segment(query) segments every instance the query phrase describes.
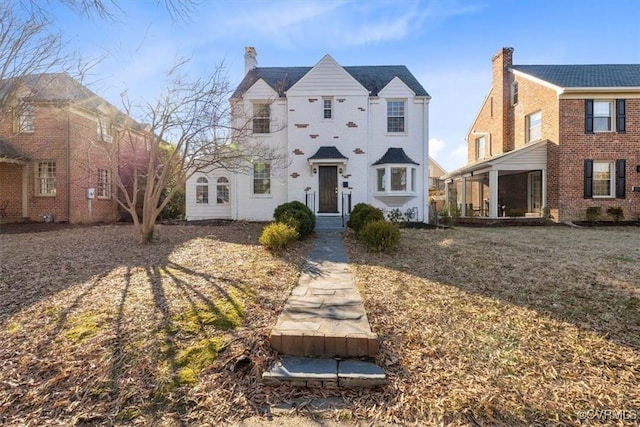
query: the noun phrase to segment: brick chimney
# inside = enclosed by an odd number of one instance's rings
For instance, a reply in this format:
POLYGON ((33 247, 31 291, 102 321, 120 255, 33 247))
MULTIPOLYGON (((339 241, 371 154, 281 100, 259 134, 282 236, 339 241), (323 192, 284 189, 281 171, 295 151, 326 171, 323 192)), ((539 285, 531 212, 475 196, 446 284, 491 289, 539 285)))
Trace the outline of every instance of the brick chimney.
POLYGON ((253 47, 245 47, 244 62, 245 60, 245 75, 250 71, 255 68, 256 68, 258 64, 257 59, 257 53, 255 48, 253 47))
POLYGON ((514 137, 514 111, 511 99, 513 77, 513 73, 509 70, 513 64, 513 53, 514 49, 510 47, 504 47, 492 57, 493 83, 492 95, 494 98, 494 115, 499 119, 498 128, 495 137, 502 139, 494 142, 501 144, 503 152, 511 151, 515 148, 514 137))

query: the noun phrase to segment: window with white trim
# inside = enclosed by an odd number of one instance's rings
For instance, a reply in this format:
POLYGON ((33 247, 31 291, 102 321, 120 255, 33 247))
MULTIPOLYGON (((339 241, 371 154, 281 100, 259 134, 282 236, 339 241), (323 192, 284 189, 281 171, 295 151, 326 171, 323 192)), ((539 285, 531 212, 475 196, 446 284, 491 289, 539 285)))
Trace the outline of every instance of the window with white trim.
POLYGON ((323 119, 330 120, 328 119, 333 119, 333 98, 329 97, 323 97, 323 119))
POLYGON ((526 120, 527 126, 527 136, 526 143, 542 139, 542 115, 540 110, 527 116, 526 120))
POLYGON ((203 177, 199 177, 196 182, 196 203, 201 204, 208 204, 208 182, 207 178, 203 177))
POLYGON ((403 192, 407 191, 407 168, 403 167, 393 167, 390 169, 391 175, 391 182, 390 191, 398 191, 403 192))
POLYGON ((229 194, 230 194, 229 187, 229 180, 225 177, 221 177, 217 179, 216 196, 217 204, 228 204, 230 199, 229 194))
POLYGON ((253 187, 252 191, 254 195, 267 195, 271 194, 271 181, 270 177, 271 173, 271 166, 269 162, 256 162, 253 166, 253 187))
POLYGON ((18 133, 33 133, 35 130, 35 113, 33 105, 23 105, 20 109, 17 119, 16 125, 18 133))
POLYGON ((387 101, 387 132, 392 133, 405 133, 405 100, 394 100, 392 101, 387 101))
POLYGON ((97 182, 97 198, 109 199, 111 196, 111 175, 109 170, 105 169, 98 169, 97 174, 98 181, 97 182))
POLYGON ((39 196, 56 196, 56 162, 50 161, 43 161, 36 164, 37 169, 36 178, 36 194, 39 196))
POLYGON ((376 170, 377 174, 377 191, 380 192, 384 192, 386 187, 385 173, 385 169, 384 168, 380 168, 376 170))
POLYGON ((253 133, 260 134, 266 134, 270 133, 270 124, 271 120, 270 113, 270 107, 269 103, 254 102, 253 107, 253 133))
POLYGON ((97 132, 98 138, 99 140, 105 142, 110 143, 112 142, 112 138, 109 131, 110 126, 108 124, 107 120, 103 118, 99 118, 98 122, 97 123, 97 132))
POLYGON ((608 101, 593 101, 593 128, 594 132, 612 131, 612 102, 608 101))
POLYGON ((511 84, 511 101, 512 105, 514 105, 518 104, 518 83, 519 82, 515 81, 511 84))
POLYGON ((592 191, 593 198, 602 197, 609 198, 614 196, 614 191, 615 162, 611 161, 593 161, 593 168, 592 191))
POLYGON ((378 193, 382 193, 391 194, 395 193, 402 194, 411 193, 416 191, 417 177, 417 173, 416 168, 398 165, 384 165, 376 168, 376 189, 378 193))
POLYGON ((481 159, 486 157, 486 138, 485 136, 481 136, 477 138, 476 137, 475 143, 476 147, 476 160, 481 159))

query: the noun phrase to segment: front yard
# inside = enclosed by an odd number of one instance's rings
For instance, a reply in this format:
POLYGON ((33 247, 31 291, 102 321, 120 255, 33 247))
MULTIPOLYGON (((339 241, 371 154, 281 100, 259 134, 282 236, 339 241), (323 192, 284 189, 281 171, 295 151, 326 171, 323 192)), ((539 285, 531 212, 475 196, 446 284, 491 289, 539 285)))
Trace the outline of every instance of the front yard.
POLYGON ((295 282, 311 241, 300 242, 277 257, 257 246, 261 224, 239 223, 223 226, 159 226, 159 240, 152 245, 140 245, 129 226, 86 227, 31 234, 0 234, 0 423, 4 425, 219 425, 257 414, 268 414, 280 406, 296 402, 298 407, 288 412, 346 420, 427 424, 482 425, 580 424, 582 415, 590 423, 640 415, 640 231, 636 226, 578 229, 566 227, 462 228, 447 230, 403 230, 400 251, 390 255, 368 254, 347 231, 345 242, 373 330, 383 339, 378 362, 390 376, 388 387, 363 390, 329 390, 261 387, 260 376, 276 355, 268 347, 268 334, 295 282), (227 367, 246 351, 255 363, 248 371, 231 372, 227 367), (337 409, 318 413, 309 408, 318 398, 331 398, 337 409))

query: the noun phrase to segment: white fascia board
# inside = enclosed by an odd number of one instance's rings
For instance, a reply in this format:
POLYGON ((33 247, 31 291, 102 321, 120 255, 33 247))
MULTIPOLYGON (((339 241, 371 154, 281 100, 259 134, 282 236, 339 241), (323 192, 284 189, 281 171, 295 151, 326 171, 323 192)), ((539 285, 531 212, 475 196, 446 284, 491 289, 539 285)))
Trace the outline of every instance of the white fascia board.
POLYGON ((509 70, 515 75, 526 79, 541 85, 549 88, 555 91, 559 95, 563 93, 566 89, 551 83, 545 80, 532 76, 529 74, 513 69, 509 70))

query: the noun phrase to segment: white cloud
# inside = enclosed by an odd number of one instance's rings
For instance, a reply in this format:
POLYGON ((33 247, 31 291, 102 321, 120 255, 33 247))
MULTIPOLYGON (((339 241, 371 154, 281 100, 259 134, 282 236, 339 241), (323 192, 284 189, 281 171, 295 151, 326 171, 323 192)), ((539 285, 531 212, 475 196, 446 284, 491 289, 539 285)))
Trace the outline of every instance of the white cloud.
POLYGON ((431 158, 437 159, 440 153, 441 152, 445 145, 445 141, 440 139, 434 138, 430 138, 429 143, 429 154, 431 158))

